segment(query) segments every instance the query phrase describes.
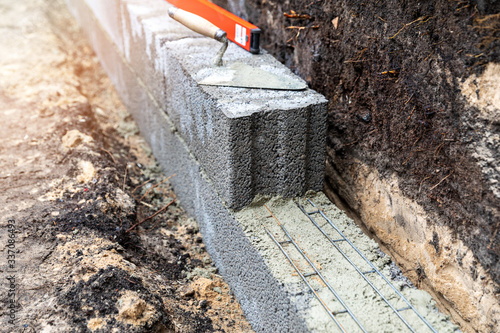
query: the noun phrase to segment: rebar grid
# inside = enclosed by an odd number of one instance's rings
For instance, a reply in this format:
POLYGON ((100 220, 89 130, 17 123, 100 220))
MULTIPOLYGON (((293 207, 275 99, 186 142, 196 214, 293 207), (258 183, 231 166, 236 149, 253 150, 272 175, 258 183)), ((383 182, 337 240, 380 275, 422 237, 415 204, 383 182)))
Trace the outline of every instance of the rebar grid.
POLYGON ((342 326, 338 321, 335 316, 325 303, 306 279, 306 278, 300 271, 293 261, 284 249, 280 243, 275 238, 267 228, 265 228, 265 229, 267 233, 276 244, 291 264, 302 279, 313 293, 313 294, 323 307, 331 318, 332 318, 335 323, 340 330, 344 333, 346 333, 346 332, 342 326))
POLYGON ((342 313, 348 313, 358 326, 364 333, 367 333, 366 329, 365 329, 356 317, 349 308, 330 284, 319 271, 304 251, 300 247, 289 233, 285 227, 281 224, 279 220, 271 211, 265 204, 264 206, 269 212, 283 231, 288 239, 287 241, 281 242, 277 242, 273 236, 272 236, 267 228, 265 228, 268 234, 279 247, 293 266, 297 272, 302 278, 313 292, 330 316, 344 333, 344 330, 340 324, 336 321, 335 315, 342 313), (305 279, 305 277, 312 276, 317 275, 335 297, 338 300, 345 310, 343 311, 339 311, 334 314, 326 305, 316 292, 305 279), (298 270, 298 268, 293 262, 282 246, 285 243, 292 243, 296 249, 308 263, 315 273, 308 273, 304 274, 298 270))
POLYGON ((411 309, 425 324, 432 332, 437 333, 437 332, 430 324, 397 289, 361 252, 319 208, 309 199, 306 200, 317 210, 308 213, 297 201, 296 204, 301 211, 305 214, 318 229, 332 244, 337 250, 355 269, 371 287, 385 302, 403 322, 408 327, 411 332, 415 332, 412 326, 401 316, 400 312, 411 309), (383 279, 408 306, 400 309, 395 309, 376 287, 373 284, 365 275, 371 273, 375 273, 383 279), (363 272, 357 266, 336 243, 341 241, 346 241, 372 269, 371 271, 363 272), (318 213, 332 226, 341 237, 340 239, 332 239, 314 219, 311 215, 318 214, 318 213))

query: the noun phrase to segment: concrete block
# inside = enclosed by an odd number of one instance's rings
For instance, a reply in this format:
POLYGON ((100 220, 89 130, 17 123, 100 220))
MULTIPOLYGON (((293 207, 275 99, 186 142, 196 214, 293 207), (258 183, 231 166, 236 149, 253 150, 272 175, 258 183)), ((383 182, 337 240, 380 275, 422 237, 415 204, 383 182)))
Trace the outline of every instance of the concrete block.
POLYGON ((159 49, 162 43, 187 37, 198 38, 202 37, 169 17, 167 13, 170 6, 166 1, 150 0, 146 1, 136 0, 127 0, 122 2, 121 8, 122 14, 123 38, 125 46, 124 54, 130 65, 143 82, 148 84, 148 89, 163 106, 165 103, 165 92, 168 88, 165 84, 165 63, 162 59, 155 56, 155 49, 159 49))
POLYGON ((149 69, 148 74, 155 74, 149 72, 156 67, 155 60, 152 56, 152 50, 155 44, 154 38, 158 35, 163 37, 167 40, 174 40, 188 36, 195 37, 199 37, 199 35, 175 21, 170 19, 168 15, 168 8, 172 6, 168 2, 161 0, 120 0, 120 12, 122 31, 122 38, 124 42, 124 48, 122 52, 138 74, 143 78, 150 77, 143 74, 145 69, 149 69))
MULTIPOLYGON (((167 110, 183 110, 180 114, 171 116, 182 135, 203 165, 230 207, 238 208, 248 204, 257 193, 291 196, 303 194, 308 189, 321 190, 323 181, 324 150, 326 129, 326 99, 312 90, 296 91, 262 90, 227 87, 202 86, 195 83, 211 73, 211 61, 219 45, 214 41, 207 39, 186 39, 166 43, 158 57, 166 57, 170 75, 165 75, 168 88, 166 102, 167 110)), ((252 55, 233 44, 228 49, 224 59, 228 63, 240 62, 287 77, 294 78, 292 73, 268 54, 252 55)))
MULTIPOLYGON (((205 170, 228 206, 232 208, 239 208, 249 203, 257 193, 278 194, 287 196, 298 195, 309 189, 320 190, 323 182, 326 108, 326 99, 310 89, 300 92, 200 86, 197 81, 210 74, 212 58, 220 47, 219 43, 189 31, 164 14, 166 10, 152 10, 153 6, 125 2, 126 8, 124 33, 133 36, 130 42, 130 63, 163 109, 169 114, 177 129, 205 170)), ((228 49, 225 56, 226 63, 241 62, 281 75, 297 79, 288 69, 264 52, 260 55, 252 55, 233 44, 228 49)), ((162 2, 157 7, 168 6, 162 2)))
POLYGON ((100 0, 88 0, 87 2, 88 6, 92 9, 93 14, 96 16, 102 27, 111 37, 114 42, 119 49, 123 52, 123 44, 121 27, 120 4, 120 0, 108 0, 104 1, 100 0))
MULTIPOLYGON (((201 86, 196 83, 211 73, 211 61, 220 46, 218 42, 200 36, 168 17, 167 13, 169 5, 164 0, 113 0, 105 5, 98 1, 88 0, 88 4, 99 23, 164 111, 170 116, 176 129, 199 161, 227 206, 236 210, 248 204, 256 194, 278 194, 286 196, 299 195, 310 189, 321 190, 323 181, 326 123, 326 101, 324 97, 309 89, 302 91, 261 90, 225 87, 201 86), (119 14, 102 13, 113 10, 119 14)), ((298 79, 293 73, 265 52, 260 55, 252 55, 232 43, 224 58, 227 63, 242 62, 261 69, 291 78, 298 79)))

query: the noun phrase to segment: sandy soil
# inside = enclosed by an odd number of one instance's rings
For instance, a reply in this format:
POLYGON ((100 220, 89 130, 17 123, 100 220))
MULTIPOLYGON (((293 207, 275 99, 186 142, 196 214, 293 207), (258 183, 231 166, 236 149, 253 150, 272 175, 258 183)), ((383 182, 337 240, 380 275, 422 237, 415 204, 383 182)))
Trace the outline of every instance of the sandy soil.
POLYGON ((217 272, 204 248, 203 241, 195 222, 187 217, 147 146, 83 37, 60 1, 18 1, 0 0, 0 125, 0 203, 0 277, 1 332, 188 332, 248 332, 252 331, 230 289, 217 272))

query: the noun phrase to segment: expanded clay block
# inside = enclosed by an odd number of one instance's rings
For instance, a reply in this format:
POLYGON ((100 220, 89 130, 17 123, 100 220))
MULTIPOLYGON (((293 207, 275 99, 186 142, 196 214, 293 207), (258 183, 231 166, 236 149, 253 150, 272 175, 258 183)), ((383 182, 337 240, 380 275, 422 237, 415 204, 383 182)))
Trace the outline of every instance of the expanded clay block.
POLYGON ((177 196, 188 213, 196 219, 203 235, 207 250, 222 274, 233 290, 253 328, 259 332, 308 332, 303 319, 298 313, 295 305, 290 300, 289 292, 273 277, 259 253, 247 238, 236 220, 235 215, 224 206, 208 178, 204 174, 200 165, 189 151, 185 142, 173 128, 173 124, 169 118, 160 108, 149 92, 138 81, 137 76, 123 60, 123 58, 83 0, 66 0, 73 12, 79 12, 78 19, 127 108, 133 115, 164 171, 167 175, 176 174, 171 181, 177 196))
MULTIPOLYGON (((130 64, 171 119, 177 129, 209 176, 228 207, 240 208, 249 203, 257 193, 278 194, 289 196, 298 195, 309 189, 321 190, 323 182, 326 122, 326 101, 324 97, 308 89, 300 92, 200 86, 197 81, 211 74, 212 58, 220 47, 220 43, 194 33, 167 16, 167 2, 151 0, 141 4, 134 0, 122 1, 122 16, 125 50, 125 54, 130 64)), ((252 55, 232 43, 224 57, 226 63, 242 62, 276 74, 299 80, 294 74, 268 54, 252 55)))
POLYGON ((119 0, 120 4, 120 16, 124 45, 123 53, 136 72, 146 81, 157 82, 150 76, 155 74, 157 66, 157 60, 152 53, 154 49, 155 36, 161 36, 165 40, 176 40, 180 38, 193 37, 199 37, 200 35, 183 26, 183 25, 171 19, 168 15, 168 8, 172 6, 163 0, 119 0))
MULTIPOLYGON (((300 195, 309 189, 320 190, 323 182, 324 150, 326 126, 326 101, 324 97, 310 90, 294 91, 263 90, 228 87, 200 86, 196 82, 211 74, 212 56, 220 45, 209 39, 185 39, 166 43, 164 52, 172 56, 167 57, 172 74, 166 77, 169 87, 167 99, 171 110, 183 109, 177 127, 205 168, 224 198, 231 198, 230 207, 238 208, 248 204, 256 194, 279 194, 287 196, 300 195), (174 80, 181 76, 183 85, 175 85, 174 80), (192 56, 186 57, 186 51, 192 56)), ((227 63, 241 62, 280 75, 294 78, 293 74, 268 54, 252 55, 233 44, 228 49, 224 58, 227 63)))
POLYGON ((87 3, 92 10, 94 14, 98 19, 101 25, 105 30, 111 37, 115 43, 118 48, 123 52, 123 44, 121 27, 120 20, 120 0, 108 0, 104 1, 100 0, 88 0, 87 3))

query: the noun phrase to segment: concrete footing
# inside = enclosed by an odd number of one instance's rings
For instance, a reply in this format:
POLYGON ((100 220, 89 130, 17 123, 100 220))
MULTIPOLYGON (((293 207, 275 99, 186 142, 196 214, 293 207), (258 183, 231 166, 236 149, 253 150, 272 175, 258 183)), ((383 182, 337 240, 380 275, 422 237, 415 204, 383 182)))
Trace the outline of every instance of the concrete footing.
MULTIPOLYGON (((219 270, 231 287, 253 328, 260 332, 284 332, 335 331, 337 327, 265 232, 265 227, 282 239, 275 220, 265 216, 264 203, 283 212, 298 212, 292 200, 272 199, 261 195, 299 196, 310 190, 322 190, 325 148, 326 99, 310 89, 296 92, 201 86, 196 83, 204 74, 219 46, 217 42, 198 36, 167 16, 168 3, 161 0, 66 0, 68 6, 81 25, 126 106, 136 120, 141 131, 167 175, 177 174, 170 180, 185 210, 198 221, 207 249, 219 270)), ((232 44, 225 58, 227 62, 241 62, 297 80, 291 72, 267 54, 252 55, 232 44)), ((368 255, 378 253, 378 246, 354 228, 353 236, 368 255)), ((429 299, 419 294, 422 301, 422 311, 429 315, 433 323, 445 322, 441 314, 436 314, 429 299)), ((345 296, 360 304, 360 318, 378 328, 385 321, 385 315, 374 321, 362 313, 367 299, 345 296)), ((332 272, 346 269, 328 256, 314 258, 332 272)), ((347 226, 354 224, 331 205, 323 195, 308 193, 334 211, 347 226)), ((295 219, 288 214, 291 222, 287 226, 300 238, 303 223, 308 223, 307 218, 295 219)), ((359 283, 351 284, 342 289, 348 292, 359 283)), ((380 260, 381 270, 391 261, 380 260)), ((344 325, 355 327, 353 322, 346 321, 344 325)), ((332 248, 323 244, 325 249, 324 253, 332 248)))

